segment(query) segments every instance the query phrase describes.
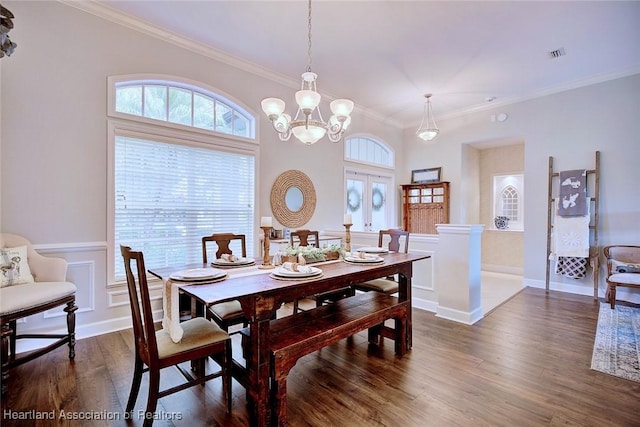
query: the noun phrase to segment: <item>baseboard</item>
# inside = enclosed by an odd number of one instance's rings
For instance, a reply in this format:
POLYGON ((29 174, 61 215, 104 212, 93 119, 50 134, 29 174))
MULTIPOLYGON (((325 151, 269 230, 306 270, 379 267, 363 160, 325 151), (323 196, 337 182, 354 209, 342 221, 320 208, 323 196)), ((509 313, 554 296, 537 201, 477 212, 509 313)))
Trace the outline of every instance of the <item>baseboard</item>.
POLYGON ((482 308, 480 307, 470 312, 466 312, 455 309, 439 306, 437 307, 436 317, 440 317, 446 319, 469 325, 471 325, 475 323, 484 317, 482 308))
POLYGON ((499 273, 515 275, 522 276, 524 273, 524 269, 521 267, 516 267, 500 265, 484 264, 484 262, 481 266, 482 271, 499 273))
MULTIPOLYGON (((549 290, 557 291, 581 295, 593 296, 593 287, 589 286, 579 285, 571 285, 573 284, 555 282, 551 281, 549 284, 549 290)), ((523 284, 531 287, 545 289, 546 285, 545 281, 540 280, 528 279, 523 279, 523 284)), ((598 292, 598 296, 605 297, 603 292, 601 296, 601 291, 599 288, 598 292)))
POLYGON ((412 307, 415 308, 426 311, 435 313, 436 311, 437 313, 438 304, 437 302, 424 299, 416 298, 412 298, 412 307))

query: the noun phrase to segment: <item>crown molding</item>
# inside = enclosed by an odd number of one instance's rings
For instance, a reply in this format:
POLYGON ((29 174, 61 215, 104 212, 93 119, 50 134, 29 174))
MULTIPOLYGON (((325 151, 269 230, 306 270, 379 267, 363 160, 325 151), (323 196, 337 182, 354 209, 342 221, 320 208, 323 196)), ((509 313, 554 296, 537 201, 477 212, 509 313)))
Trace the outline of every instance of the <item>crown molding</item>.
MULTIPOLYGON (((166 30, 153 24, 94 0, 79 1, 75 0, 56 0, 61 3, 117 24, 164 41, 198 54, 264 78, 298 91, 301 81, 273 71, 257 64, 237 57, 226 52, 166 30)), ((399 121, 386 117, 376 111, 356 105, 354 110, 371 118, 402 129, 403 125, 399 121)), ((330 101, 338 98, 325 92, 320 93, 330 101)))
MULTIPOLYGON (((592 85, 638 74, 640 74, 640 67, 632 67, 624 70, 609 73, 605 73, 587 78, 572 81, 561 85, 551 86, 539 91, 529 93, 523 96, 506 98, 501 99, 497 101, 487 102, 438 116, 438 121, 459 118, 471 114, 489 110, 551 95, 592 85)), ((403 129, 408 129, 419 126, 420 121, 417 121, 412 124, 406 125, 403 129)))

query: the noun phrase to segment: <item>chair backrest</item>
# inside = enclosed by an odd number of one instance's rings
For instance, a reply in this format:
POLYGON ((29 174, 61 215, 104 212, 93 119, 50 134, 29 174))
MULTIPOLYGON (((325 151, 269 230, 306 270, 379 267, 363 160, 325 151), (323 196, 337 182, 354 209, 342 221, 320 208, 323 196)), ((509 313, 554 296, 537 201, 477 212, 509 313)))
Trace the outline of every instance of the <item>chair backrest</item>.
POLYGON ((315 239, 312 243, 319 249, 319 232, 315 230, 301 229, 299 230, 295 230, 290 233, 290 243, 292 247, 294 244, 294 237, 297 237, 299 240, 299 246, 310 246, 309 238, 310 236, 315 239))
POLYGON ((217 244, 216 259, 220 258, 222 254, 232 254, 232 250, 230 248, 231 241, 236 240, 240 241, 242 257, 246 257, 246 238, 244 234, 222 233, 215 233, 210 236, 202 237, 202 245, 203 263, 207 263, 207 242, 214 242, 217 244))
POLYGON ((158 353, 153 316, 146 275, 143 253, 138 251, 132 251, 130 247, 120 245, 121 251, 124 262, 132 317, 135 342, 137 354, 148 366, 158 360, 158 353), (132 261, 136 264, 135 275, 132 267, 132 261))
POLYGON ((630 245, 611 245, 603 248, 603 253, 607 260, 608 271, 610 275, 615 269, 612 262, 614 260, 618 263, 640 264, 640 246, 630 245))
POLYGON ((383 241, 385 240, 385 236, 389 236, 389 240, 388 247, 389 251, 397 252, 401 252, 408 253, 409 232, 398 229, 389 229, 387 230, 380 230, 379 235, 378 246, 383 248, 383 241), (400 239, 404 237, 404 245, 401 245, 400 239), (401 246, 403 246, 403 250, 401 250, 401 246))
POLYGON ((19 235, 7 233, 0 233, 0 248, 10 248, 23 246, 27 246, 27 252, 28 264, 35 281, 38 282, 62 282, 66 281, 67 261, 62 258, 46 257, 36 252, 29 240, 19 235))

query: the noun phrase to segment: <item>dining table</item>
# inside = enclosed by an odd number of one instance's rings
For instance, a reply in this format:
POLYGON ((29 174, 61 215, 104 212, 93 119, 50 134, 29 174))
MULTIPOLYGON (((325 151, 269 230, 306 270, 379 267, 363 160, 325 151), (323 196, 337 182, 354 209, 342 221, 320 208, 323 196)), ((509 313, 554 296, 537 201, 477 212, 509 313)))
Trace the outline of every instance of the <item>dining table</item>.
MULTIPOLYGON (((408 301, 411 308, 411 285, 414 262, 429 258, 430 254, 420 253, 400 253, 390 252, 379 256, 384 260, 379 263, 354 263, 338 260, 312 264, 321 270, 321 274, 297 279, 283 278, 274 275, 272 270, 259 265, 251 267, 226 269, 227 273, 226 279, 212 283, 196 283, 182 282, 178 283, 181 292, 192 297, 205 306, 234 300, 239 301, 248 323, 247 351, 247 360, 234 358, 233 365, 233 377, 246 388, 252 426, 269 426, 271 416, 270 397, 270 321, 275 318, 276 312, 283 304, 320 293, 341 289, 369 280, 397 275, 399 288, 397 298, 401 301, 408 301)), ((187 269, 212 267, 210 264, 194 264, 148 269, 149 273, 161 279, 166 283, 175 272, 187 269)), ((412 344, 412 333, 411 310, 409 310, 406 325, 406 349, 410 351, 412 344)))

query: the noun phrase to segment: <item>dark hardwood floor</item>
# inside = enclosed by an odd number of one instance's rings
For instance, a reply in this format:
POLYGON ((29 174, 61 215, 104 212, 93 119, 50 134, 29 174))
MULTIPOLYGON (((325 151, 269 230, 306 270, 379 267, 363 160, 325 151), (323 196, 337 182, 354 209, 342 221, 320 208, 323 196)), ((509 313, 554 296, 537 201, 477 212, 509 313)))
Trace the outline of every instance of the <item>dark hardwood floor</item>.
MULTIPOLYGON (((432 313, 414 309, 413 349, 402 359, 395 358, 392 341, 387 341, 379 348, 368 348, 365 332, 302 358, 288 376, 289 422, 294 426, 640 426, 640 384, 590 370, 599 304, 588 297, 527 288, 472 327, 438 318, 432 313)), ((10 398, 1 426, 49 426, 53 425, 88 426, 142 425, 136 411, 143 409, 146 398, 146 374, 136 406, 133 422, 125 422, 123 412, 129 392, 133 362, 131 330, 127 330, 77 341, 75 362, 69 364, 66 347, 19 367, 9 380, 10 398), (11 416, 23 416, 28 410, 42 416, 54 415, 55 420, 10 420, 11 416), (80 420, 64 419, 60 416, 85 418, 80 420)), ((244 389, 234 381, 233 414, 225 414, 220 378, 206 384, 160 399, 156 426, 247 426, 248 422, 244 389)), ((163 371, 162 385, 176 383, 181 377, 176 369, 163 371)), ((241 352, 238 344, 233 352, 238 358, 241 352)))

